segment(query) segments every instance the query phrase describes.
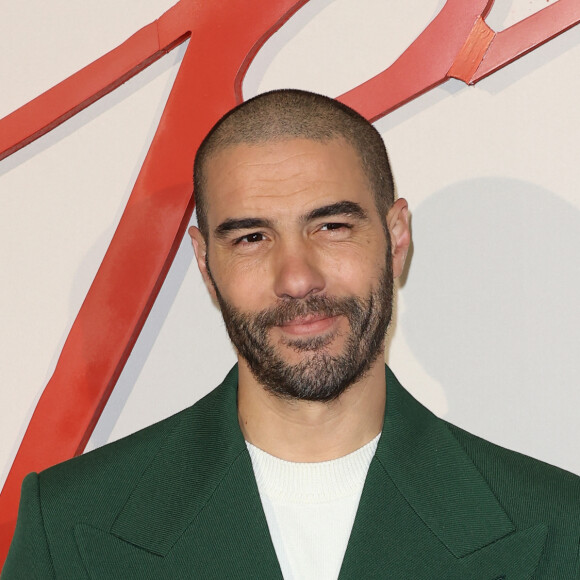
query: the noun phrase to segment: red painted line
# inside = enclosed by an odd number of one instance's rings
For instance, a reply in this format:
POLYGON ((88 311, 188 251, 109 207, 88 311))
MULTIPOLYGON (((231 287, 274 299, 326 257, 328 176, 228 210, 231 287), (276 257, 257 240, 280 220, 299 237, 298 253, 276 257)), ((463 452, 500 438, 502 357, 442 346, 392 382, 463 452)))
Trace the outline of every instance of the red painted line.
POLYGON ((496 33, 491 29, 480 16, 476 22, 466 42, 459 52, 456 59, 449 70, 447 76, 469 83, 480 64, 496 33))
POLYGON ((574 26, 580 23, 580 2, 576 0, 559 0, 503 31, 497 33, 486 54, 481 64, 473 76, 471 82, 475 83, 519 58, 574 26))

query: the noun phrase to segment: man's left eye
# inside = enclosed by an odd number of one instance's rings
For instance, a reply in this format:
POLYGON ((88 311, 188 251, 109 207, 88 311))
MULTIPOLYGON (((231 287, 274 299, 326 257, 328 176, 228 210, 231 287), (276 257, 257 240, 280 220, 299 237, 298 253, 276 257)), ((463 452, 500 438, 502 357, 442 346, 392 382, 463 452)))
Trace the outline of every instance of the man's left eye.
POLYGON ((330 222, 332 223, 327 223, 323 225, 320 229, 324 231, 329 231, 338 230, 344 228, 350 229, 350 225, 344 223, 334 222, 330 222))

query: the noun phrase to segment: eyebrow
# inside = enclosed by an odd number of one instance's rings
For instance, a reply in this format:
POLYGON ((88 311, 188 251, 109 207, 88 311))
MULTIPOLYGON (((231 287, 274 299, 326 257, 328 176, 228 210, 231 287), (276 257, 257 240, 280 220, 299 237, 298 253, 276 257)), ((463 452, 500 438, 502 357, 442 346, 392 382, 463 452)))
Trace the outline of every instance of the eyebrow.
POLYGON ((237 219, 233 218, 229 218, 216 227, 214 232, 217 238, 225 238, 231 232, 240 230, 260 228, 268 228, 272 227, 272 222, 269 220, 261 218, 241 218, 237 219))
MULTIPOLYGON (((314 209, 300 218, 301 223, 306 223, 318 219, 341 215, 349 215, 362 220, 367 220, 368 216, 366 212, 358 203, 347 201, 342 201, 314 209)), ((269 220, 264 218, 228 218, 216 227, 214 231, 216 237, 220 239, 224 239, 232 232, 242 230, 264 228, 269 228, 273 227, 273 223, 269 220)))
POLYGON ((343 201, 321 207, 313 210, 301 218, 301 221, 305 223, 317 219, 330 217, 340 215, 348 215, 363 220, 367 220, 368 216, 365 210, 357 203, 349 201, 343 201))

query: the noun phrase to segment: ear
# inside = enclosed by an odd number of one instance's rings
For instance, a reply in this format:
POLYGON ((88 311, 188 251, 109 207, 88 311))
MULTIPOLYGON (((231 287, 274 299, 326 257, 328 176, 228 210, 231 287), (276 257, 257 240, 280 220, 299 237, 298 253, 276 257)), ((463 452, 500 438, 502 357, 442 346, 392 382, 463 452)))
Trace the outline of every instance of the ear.
POLYGON ((405 199, 399 198, 391 207, 387 215, 387 224, 391 239, 393 276, 396 278, 400 276, 403 270, 407 254, 411 239, 411 235, 409 225, 409 214, 408 205, 405 199))
POLYGON ((200 230, 196 226, 192 226, 187 230, 191 238, 198 267, 204 281, 206 287, 213 301, 217 304, 217 299, 215 289, 207 268, 207 244, 200 230))

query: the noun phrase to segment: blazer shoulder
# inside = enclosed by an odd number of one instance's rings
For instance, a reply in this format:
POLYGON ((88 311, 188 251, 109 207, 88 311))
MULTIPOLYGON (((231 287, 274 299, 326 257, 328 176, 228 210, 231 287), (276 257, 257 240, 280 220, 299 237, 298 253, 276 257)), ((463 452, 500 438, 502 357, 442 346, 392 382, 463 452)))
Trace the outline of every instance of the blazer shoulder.
POLYGON ((92 520, 94 517, 106 525, 107 513, 112 518, 123 506, 136 484, 163 447, 166 440, 187 426, 192 425, 193 436, 206 413, 207 407, 211 407, 216 389, 192 406, 156 423, 127 436, 47 469, 38 474, 40 497, 48 522, 53 517, 57 520, 64 518, 92 520), (67 506, 63 512, 62 506, 67 506))
POLYGON ((576 578, 580 571, 580 477, 569 472, 517 452, 509 450, 485 440, 453 425, 446 423, 449 429, 481 474, 517 529, 527 529, 539 523, 547 525, 548 534, 543 556, 536 574, 538 578, 576 578), (571 576, 572 569, 577 572, 571 576))
POLYGON ((572 473, 521 453, 507 449, 468 432, 452 424, 445 422, 448 428, 498 496, 512 497, 514 502, 518 502, 531 507, 534 502, 537 508, 568 520, 575 520, 580 528, 580 477, 572 473))
POLYGON ((135 477, 139 477, 167 438, 177 429, 184 425, 192 426, 190 435, 194 436, 197 430, 203 431, 207 417, 212 415, 212 409, 221 407, 227 386, 225 382, 191 406, 173 415, 122 438, 74 458, 68 460, 42 471, 39 475, 42 488, 47 489, 54 485, 67 494, 69 484, 77 490, 83 484, 91 488, 108 489, 117 482, 126 482, 135 477))
MULTIPOLYGON (((79 523, 109 533, 143 480, 150 484, 153 476, 155 486, 150 488, 146 500, 138 508, 144 511, 163 505, 162 498, 179 482, 185 468, 193 470, 201 481, 205 479, 214 458, 207 450, 217 433, 236 431, 233 427, 224 430, 223 423, 237 423, 236 396, 237 375, 229 374, 229 379, 192 406, 170 417, 109 444, 35 474, 30 474, 24 481, 21 508, 17 528, 22 537, 38 538, 38 547, 46 546, 52 557, 57 577, 76 578, 84 577, 79 559, 75 531, 79 523)), ((14 551, 16 560, 21 556, 26 559, 30 549, 14 551)), ((243 439, 241 444, 236 440, 235 450, 243 444, 243 439)))
POLYGON ((38 491, 44 517, 45 524, 49 537, 58 537, 66 530, 71 530, 75 521, 86 521, 106 527, 111 525, 116 515, 130 496, 132 489, 156 454, 165 439, 187 415, 188 409, 121 439, 47 469, 38 474, 38 491))
POLYGON ((43 486, 49 486, 54 482, 60 486, 66 485, 69 480, 76 485, 85 479, 93 481, 98 473, 109 476, 118 472, 119 468, 123 472, 141 469, 140 465, 148 460, 164 439, 188 412, 187 409, 172 416, 115 441, 46 469, 39 474, 43 486))

